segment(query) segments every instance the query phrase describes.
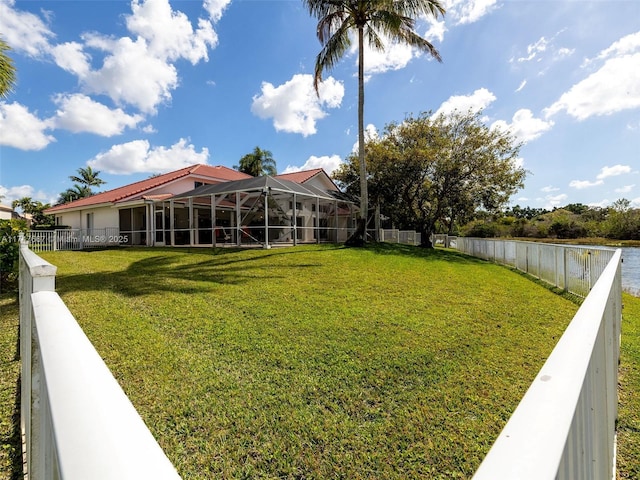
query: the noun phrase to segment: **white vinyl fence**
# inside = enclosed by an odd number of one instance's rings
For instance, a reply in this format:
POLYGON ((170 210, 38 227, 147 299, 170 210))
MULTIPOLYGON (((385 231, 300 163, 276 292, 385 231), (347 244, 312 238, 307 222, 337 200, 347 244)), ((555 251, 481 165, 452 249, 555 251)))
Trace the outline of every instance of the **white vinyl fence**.
POLYGON ((457 237, 456 248, 466 254, 512 267, 578 296, 586 297, 597 280, 615 253, 615 249, 592 247, 581 247, 509 240, 462 237, 457 237))
POLYGON ((99 248, 111 246, 117 246, 123 243, 128 243, 128 235, 121 235, 118 227, 111 227, 107 228, 86 230, 87 229, 66 229, 43 231, 45 230, 32 230, 26 233, 25 237, 31 250, 35 252, 65 250, 81 250, 89 248, 99 248))
POLYGON ((79 480, 180 479, 178 474, 115 379, 56 292, 55 287, 56 268, 28 249, 26 242, 22 240, 20 248, 20 335, 21 375, 21 424, 25 457, 25 479, 33 480, 50 479, 79 480))
POLYGON ((479 480, 512 479, 535 480, 616 479, 615 467, 618 369, 621 325, 621 251, 617 250, 607 265, 506 425, 473 478, 479 480))
POLYGON ((379 229, 379 241, 382 242, 396 243, 412 245, 420 245, 421 241, 421 234, 417 232, 413 231, 403 231, 395 229, 379 229))
POLYGON ((617 388, 622 309, 621 250, 568 246, 516 241, 459 237, 456 243, 458 250, 473 256, 511 266, 565 290, 586 298, 475 475, 473 480, 513 479, 532 480, 615 479, 615 424, 617 416, 617 388))

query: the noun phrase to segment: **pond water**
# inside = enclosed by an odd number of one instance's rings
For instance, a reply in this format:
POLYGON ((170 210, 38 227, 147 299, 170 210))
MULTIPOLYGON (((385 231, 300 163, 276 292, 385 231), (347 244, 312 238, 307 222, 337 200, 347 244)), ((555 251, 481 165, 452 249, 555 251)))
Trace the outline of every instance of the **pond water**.
POLYGON ((640 297, 640 247, 625 247, 621 248, 623 261, 622 268, 622 285, 624 290, 640 297))

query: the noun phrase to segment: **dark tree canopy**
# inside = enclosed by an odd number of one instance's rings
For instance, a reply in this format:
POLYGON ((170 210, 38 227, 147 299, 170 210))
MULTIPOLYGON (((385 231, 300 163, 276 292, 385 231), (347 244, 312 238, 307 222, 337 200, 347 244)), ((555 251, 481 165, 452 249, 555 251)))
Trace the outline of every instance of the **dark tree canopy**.
MULTIPOLYGON (((508 132, 488 128, 481 120, 481 113, 456 113, 434 117, 429 113, 408 117, 401 123, 392 123, 386 126, 384 133, 379 139, 370 140, 367 145, 367 162, 369 166, 369 189, 372 203, 380 205, 381 212, 400 228, 415 229, 422 233, 423 243, 428 244, 428 236, 438 228, 451 232, 455 223, 465 223, 480 209, 493 212, 505 207, 511 197, 522 185, 527 172, 516 164, 520 147, 508 132)), ((335 177, 350 193, 358 194, 358 159, 354 154, 335 177)))

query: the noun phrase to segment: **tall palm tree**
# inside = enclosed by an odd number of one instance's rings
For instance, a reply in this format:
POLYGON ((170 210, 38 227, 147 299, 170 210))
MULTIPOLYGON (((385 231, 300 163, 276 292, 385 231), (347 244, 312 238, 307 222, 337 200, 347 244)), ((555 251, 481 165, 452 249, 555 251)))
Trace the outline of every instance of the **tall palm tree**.
POLYGON ((77 171, 80 176, 73 175, 69 177, 72 181, 77 183, 81 186, 86 186, 92 195, 91 187, 98 187, 101 185, 106 184, 106 182, 98 177, 101 171, 94 171, 91 166, 84 168, 80 167, 77 171))
POLYGON ((317 35, 322 47, 316 59, 315 68, 314 86, 318 94, 323 71, 332 69, 343 56, 351 45, 350 33, 356 30, 358 39, 358 156, 360 169, 361 211, 357 230, 346 243, 356 245, 366 242, 366 231, 368 212, 367 172, 365 158, 364 113, 364 46, 365 36, 369 47, 379 51, 384 51, 383 37, 393 42, 404 43, 428 53, 437 60, 441 61, 440 55, 433 45, 414 31, 416 16, 443 16, 445 11, 439 0, 303 0, 311 15, 318 19, 317 35))
POLYGON ((241 158, 238 165, 233 167, 241 172, 254 176, 273 176, 277 174, 276 163, 270 151, 261 149, 257 145, 253 151, 253 152, 245 155, 241 158))
POLYGON ((0 98, 6 98, 11 91, 12 91, 16 81, 16 70, 12 60, 7 53, 11 48, 0 36, 0 98))
POLYGON ((71 202, 79 199, 88 197, 92 195, 91 189, 86 185, 82 185, 76 184, 71 188, 69 188, 63 192, 59 193, 58 204, 63 204, 71 202))

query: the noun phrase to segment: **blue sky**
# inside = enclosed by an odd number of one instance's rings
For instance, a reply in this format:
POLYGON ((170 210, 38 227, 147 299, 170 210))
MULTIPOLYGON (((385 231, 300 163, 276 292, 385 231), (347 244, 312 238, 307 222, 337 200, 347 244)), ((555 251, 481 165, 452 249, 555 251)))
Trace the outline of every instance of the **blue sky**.
MULTIPOLYGON (((357 138, 357 58, 355 49, 332 71, 325 74, 318 98, 312 88, 312 73, 320 45, 315 35, 316 20, 310 17, 300 0, 186 0, 35 1, 0 0, 0 33, 13 49, 11 53, 18 71, 18 86, 0 105, 0 194, 5 204, 24 195, 49 203, 73 183, 67 178, 86 165, 101 171, 106 190, 195 163, 233 166, 256 146, 272 151, 279 173, 323 166, 329 173, 353 151, 357 138)), ((640 207, 640 1, 535 0, 531 1, 445 0, 445 18, 418 20, 417 31, 436 46, 444 59, 441 64, 406 47, 389 44, 385 54, 365 51, 366 84, 365 121, 371 134, 382 131, 386 124, 420 112, 482 109, 487 126, 509 129, 524 143, 519 160, 529 173, 524 188, 511 198, 514 205, 549 208, 574 203, 606 206, 623 197, 640 207)))

